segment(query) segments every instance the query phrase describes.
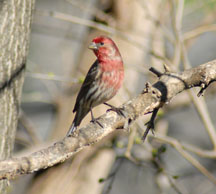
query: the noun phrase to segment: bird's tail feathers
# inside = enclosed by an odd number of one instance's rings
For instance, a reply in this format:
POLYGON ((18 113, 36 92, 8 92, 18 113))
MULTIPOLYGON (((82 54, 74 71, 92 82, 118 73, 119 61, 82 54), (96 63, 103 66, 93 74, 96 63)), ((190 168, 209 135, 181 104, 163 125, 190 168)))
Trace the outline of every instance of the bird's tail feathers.
POLYGON ((78 109, 78 111, 77 111, 74 119, 69 130, 67 134, 67 136, 71 136, 72 134, 77 128, 80 124, 82 120, 90 110, 90 107, 89 109, 85 108, 83 109, 78 109))
POLYGON ((77 126, 76 126, 74 121, 71 125, 71 126, 68 132, 67 133, 67 137, 72 135, 72 134, 77 128, 77 126))

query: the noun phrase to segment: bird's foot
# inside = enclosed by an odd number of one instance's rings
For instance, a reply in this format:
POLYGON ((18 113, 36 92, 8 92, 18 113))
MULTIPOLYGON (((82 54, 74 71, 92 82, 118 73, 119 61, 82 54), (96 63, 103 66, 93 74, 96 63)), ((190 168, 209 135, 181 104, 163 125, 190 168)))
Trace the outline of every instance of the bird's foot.
POLYGON ((122 116, 126 118, 125 114, 124 113, 124 108, 118 108, 109 104, 105 103, 103 103, 111 108, 107 110, 107 112, 112 111, 113 111, 122 116))
POLYGON ((142 139, 144 142, 146 138, 149 131, 150 129, 152 133, 154 136, 154 121, 151 121, 151 120, 145 124, 147 127, 142 137, 142 139))
POLYGON ((102 128, 104 128, 102 124, 99 122, 97 118, 91 118, 93 119, 89 122, 91 122, 95 124, 96 123, 102 128))
POLYGON ((144 142, 148 134, 149 130, 151 130, 153 135, 154 135, 154 122, 159 109, 160 108, 155 108, 153 111, 150 121, 149 121, 144 125, 147 125, 147 127, 142 138, 143 142, 144 142))

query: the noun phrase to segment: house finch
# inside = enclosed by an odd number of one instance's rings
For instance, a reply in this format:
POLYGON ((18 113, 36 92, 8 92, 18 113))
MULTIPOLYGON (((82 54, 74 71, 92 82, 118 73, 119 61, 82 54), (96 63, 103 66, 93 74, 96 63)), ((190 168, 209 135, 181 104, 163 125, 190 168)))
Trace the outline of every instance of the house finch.
POLYGON ((91 110, 92 122, 96 122, 102 127, 103 127, 94 117, 92 112, 92 108, 98 105, 103 103, 111 107, 111 110, 121 113, 120 109, 116 108, 113 106, 106 103, 106 101, 110 100, 117 93, 121 86, 123 82, 124 75, 124 71, 122 58, 118 49, 113 40, 107 37, 103 36, 98 37, 94 38, 89 46, 89 49, 93 50, 93 51, 97 58, 93 65, 90 68, 82 85, 76 100, 75 106, 73 110, 76 114, 69 131, 68 130, 67 136, 70 136, 76 129, 80 124, 83 118, 87 115, 91 110))

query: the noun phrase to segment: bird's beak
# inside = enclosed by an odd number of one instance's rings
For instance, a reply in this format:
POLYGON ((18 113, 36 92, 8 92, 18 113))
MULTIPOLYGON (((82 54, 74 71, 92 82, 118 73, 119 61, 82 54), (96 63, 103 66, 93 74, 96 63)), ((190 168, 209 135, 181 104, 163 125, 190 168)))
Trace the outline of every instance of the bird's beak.
POLYGON ((98 49, 98 47, 96 43, 95 42, 91 42, 88 47, 89 49, 94 50, 98 49))

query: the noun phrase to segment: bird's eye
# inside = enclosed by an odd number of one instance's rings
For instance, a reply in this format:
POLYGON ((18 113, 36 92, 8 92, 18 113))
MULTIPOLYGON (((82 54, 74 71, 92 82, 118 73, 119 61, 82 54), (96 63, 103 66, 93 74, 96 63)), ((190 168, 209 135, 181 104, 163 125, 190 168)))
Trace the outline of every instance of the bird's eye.
POLYGON ((104 44, 104 42, 100 42, 100 45, 103 46, 104 44))

